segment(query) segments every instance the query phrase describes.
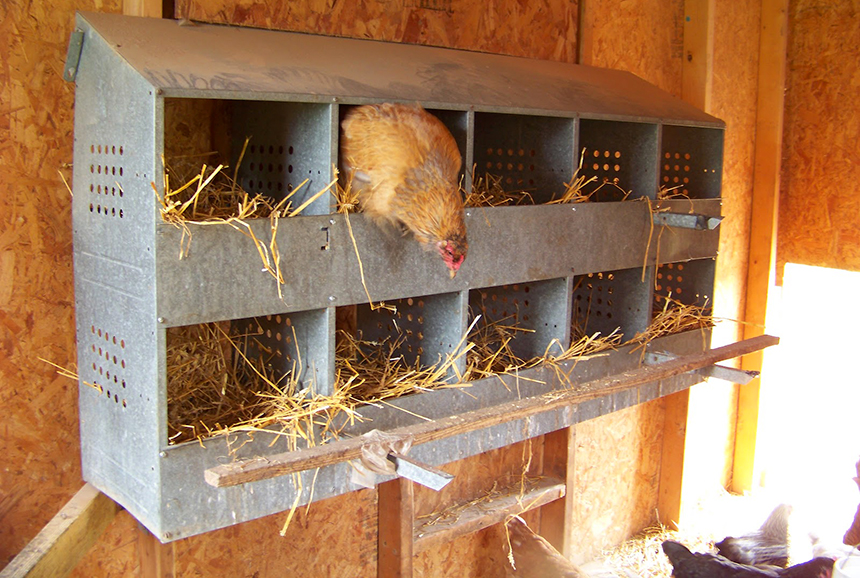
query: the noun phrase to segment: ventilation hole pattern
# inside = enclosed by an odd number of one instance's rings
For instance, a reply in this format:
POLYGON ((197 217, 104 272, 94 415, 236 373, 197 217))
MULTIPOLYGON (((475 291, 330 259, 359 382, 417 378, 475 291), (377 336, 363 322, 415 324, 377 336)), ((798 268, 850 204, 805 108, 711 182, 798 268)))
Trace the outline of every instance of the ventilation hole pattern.
POLYGON ((477 301, 472 303, 472 308, 476 307, 487 322, 504 322, 511 325, 521 325, 529 328, 533 319, 532 300, 530 295, 531 286, 527 284, 515 284, 477 290, 477 301))
POLYGON ((106 400, 110 401, 124 409, 128 407, 126 372, 128 368, 125 356, 127 343, 124 339, 92 324, 90 331, 88 352, 92 360, 89 369, 93 371, 94 379, 92 384, 106 400))
MULTIPOLYGON (((250 193, 260 193, 272 196, 276 196, 284 191, 286 181, 295 170, 294 161, 294 147, 280 144, 253 144, 248 147, 243 165, 243 173, 242 186, 250 193)), ((286 188, 287 192, 292 191, 292 185, 288 184, 286 188)))
POLYGON ((121 219, 127 217, 123 204, 125 193, 123 182, 126 171, 123 162, 126 150, 124 146, 112 144, 91 144, 89 148, 89 177, 86 185, 89 195, 88 209, 94 215, 121 219))
MULTIPOLYGON (((517 187, 535 187, 535 173, 536 169, 535 160, 538 152, 533 148, 528 149, 522 148, 501 147, 497 148, 489 147, 486 150, 486 159, 484 166, 487 173, 503 177, 503 184, 504 188, 517 187)), ((549 172, 555 172, 553 168, 549 168, 549 172)))
MULTIPOLYGON (((373 311, 372 324, 369 332, 378 339, 383 339, 387 337, 391 339, 403 339, 398 349, 400 353, 420 357, 425 351, 425 321, 426 309, 424 299, 419 297, 396 300, 390 303, 396 307, 396 312, 380 309, 373 311)), ((437 346, 445 346, 440 341, 437 346)), ((448 343, 449 348, 454 347, 448 343)))
POLYGON ((574 324, 582 328, 587 327, 589 319, 613 319, 616 297, 615 274, 611 272, 600 272, 587 274, 577 279, 573 296, 573 310, 574 324))

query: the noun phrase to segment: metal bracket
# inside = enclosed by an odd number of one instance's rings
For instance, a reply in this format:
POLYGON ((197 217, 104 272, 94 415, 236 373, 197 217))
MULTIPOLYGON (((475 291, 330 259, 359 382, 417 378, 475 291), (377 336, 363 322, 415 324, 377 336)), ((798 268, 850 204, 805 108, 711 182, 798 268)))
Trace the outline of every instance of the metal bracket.
POLYGON ((443 488, 454 479, 454 475, 445 472, 432 466, 422 463, 395 452, 388 453, 387 459, 394 464, 397 475, 415 482, 437 491, 443 488))
POLYGON ((718 365, 703 368, 697 372, 706 377, 712 377, 737 384, 744 385, 760 375, 759 371, 744 370, 718 365))
POLYGON ((75 81, 80 59, 84 37, 84 33, 81 29, 76 29, 71 32, 63 74, 64 80, 71 82, 75 81))
POLYGON ((652 219, 653 225, 700 230, 714 230, 721 222, 724 217, 718 216, 709 216, 700 214, 684 213, 658 212, 653 214, 652 219))
MULTIPOLYGON (((759 371, 743 370, 715 364, 696 370, 698 374, 705 378, 713 377, 719 379, 743 385, 760 375, 759 371)), ((673 359, 677 356, 663 352, 648 352, 644 358, 645 364, 652 365, 665 362, 673 359)))

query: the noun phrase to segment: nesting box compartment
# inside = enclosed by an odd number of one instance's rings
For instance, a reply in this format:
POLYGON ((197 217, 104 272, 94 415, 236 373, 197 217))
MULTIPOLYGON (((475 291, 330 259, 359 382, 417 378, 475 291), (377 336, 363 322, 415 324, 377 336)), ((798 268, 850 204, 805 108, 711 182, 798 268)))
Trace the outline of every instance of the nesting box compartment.
MULTIPOLYGON (((349 314, 350 330, 372 341, 405 335, 397 350, 407 361, 431 365, 452 354, 478 313, 485 324, 511 318, 524 329, 511 344, 517 355, 528 358, 570 345, 572 327, 607 334, 618 328, 627 338, 647 327, 658 295, 691 300, 711 297, 719 231, 674 228, 658 242, 649 202, 621 201, 618 188, 606 187, 588 203, 549 206, 575 175, 584 148, 583 172, 659 204, 659 210, 719 216, 723 123, 625 72, 435 48, 208 25, 182 27, 174 21, 79 13, 76 34, 83 38, 81 51, 68 56, 76 81, 73 228, 83 476, 118 502, 165 542, 241 522, 353 490, 348 463, 224 489, 206 485, 203 471, 227 460, 284 452, 275 433, 259 432, 252 441, 230 447, 222 437, 172 445, 168 437, 167 350, 169 332, 189 325, 214 323, 256 336, 253 346, 277 376, 298 370, 301 385, 324 395, 333 392, 338 315, 349 314), (161 220, 158 196, 165 194, 163 157, 216 151, 203 162, 238 166, 237 179, 244 189, 279 200, 302 185, 294 200, 298 205, 331 182, 338 162, 339 123, 351 107, 369 103, 418 101, 447 125, 461 149, 464 186, 469 189, 473 171, 501 176, 504 189, 528 191, 533 205, 466 209, 469 255, 455 280, 436 256, 355 214, 346 222, 329 194, 317 198, 300 216, 280 219, 277 246, 286 283, 281 286, 262 268, 256 246, 231 227, 189 224, 185 231, 161 220), (369 307, 352 239, 359 246, 369 296, 396 305, 397 313, 369 307), (687 198, 660 200, 656 191, 678 185, 687 198)), ((522 373, 478 380, 465 391, 442 389, 391 400, 391 407, 361 407, 365 421, 344 428, 344 436, 434 419, 564 387, 556 371, 537 366, 522 373)), ((697 379, 689 374, 559 410, 414 447, 412 456, 435 466, 519 441, 690 386, 697 379)), ((563 367, 575 382, 632 369, 640 358, 621 351, 563 367)), ((701 334, 663 337, 654 346, 676 355, 702 350, 701 334)), ((272 239, 268 218, 246 223, 257 239, 272 239)))

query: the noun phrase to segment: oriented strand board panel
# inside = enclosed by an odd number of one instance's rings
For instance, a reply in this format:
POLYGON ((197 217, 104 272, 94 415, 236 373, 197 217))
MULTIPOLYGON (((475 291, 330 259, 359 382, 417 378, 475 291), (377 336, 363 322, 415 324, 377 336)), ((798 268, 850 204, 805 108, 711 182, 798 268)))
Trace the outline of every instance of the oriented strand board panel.
MULTIPOLYGON (((456 477, 448 486, 437 492, 415 485, 415 514, 423 521, 431 520, 446 512, 448 516, 456 516, 456 509, 448 509, 449 506, 480 500, 495 491, 519 484, 524 474, 531 476, 540 476, 542 461, 543 438, 539 437, 500 449, 487 452, 446 465, 442 469, 456 477)), ((440 548, 427 550, 416 555, 414 562, 415 576, 451 576, 500 578, 504 576, 505 555, 502 549, 504 532, 500 532, 500 526, 494 526, 478 532, 460 537, 440 548)), ((533 510, 523 516, 534 529, 539 527, 539 512, 533 510)))
POLYGON ((469 0, 390 0, 375 2, 352 2, 325 0, 298 2, 260 2, 255 0, 176 0, 176 15, 207 22, 232 24, 339 36, 431 45, 575 63, 578 4, 577 0, 551 0, 547 2, 524 2, 517 0, 502 0, 488 3, 469 0))
POLYGON ((584 6, 584 26, 591 26, 583 32, 583 64, 630 71, 673 95, 680 96, 683 47, 683 32, 684 0, 630 0, 623 2, 608 0, 586 0, 584 6))
POLYGON ((790 1, 785 113, 784 160, 780 200, 777 254, 779 278, 784 264, 788 262, 860 271, 860 196, 857 192, 860 181, 860 159, 855 140, 860 131, 860 101, 856 97, 860 83, 860 71, 856 65, 860 58, 860 6, 856 1, 822 2, 814 0, 790 1))
POLYGON ((577 425, 575 462, 574 511, 571 559, 576 565, 592 560, 603 549, 617 545, 640 530, 655 522, 663 433, 663 400, 655 400, 577 425))
POLYGON ((0 567, 24 547, 82 486, 78 454, 77 386, 74 381, 57 376, 54 369, 40 358, 71 368, 75 358, 74 316, 72 286, 70 195, 57 172, 70 173, 63 165, 72 159, 73 89, 61 77, 75 7, 118 11, 120 3, 59 0, 51 3, 11 0, 0 7, 0 138, 0 299, 0 405, 3 409, 3 425, 0 443, 5 465, 0 470, 0 567))

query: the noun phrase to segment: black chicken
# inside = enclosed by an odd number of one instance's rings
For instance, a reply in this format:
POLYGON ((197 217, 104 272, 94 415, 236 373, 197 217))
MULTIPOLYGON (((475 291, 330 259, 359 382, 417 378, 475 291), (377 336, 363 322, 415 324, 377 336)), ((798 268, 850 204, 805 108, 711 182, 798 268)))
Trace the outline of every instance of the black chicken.
POLYGON ((759 529, 739 537, 727 537, 716 544, 718 553, 728 559, 741 564, 754 565, 766 564, 784 567, 788 564, 788 541, 789 519, 792 509, 789 504, 780 504, 773 511, 759 529))
POLYGON ((807 562, 786 568, 768 567, 757 567, 735 563, 721 556, 708 553, 693 553, 682 544, 672 541, 664 541, 662 547, 673 567, 673 575, 677 578, 831 578, 834 561, 829 558, 815 558, 807 562))

